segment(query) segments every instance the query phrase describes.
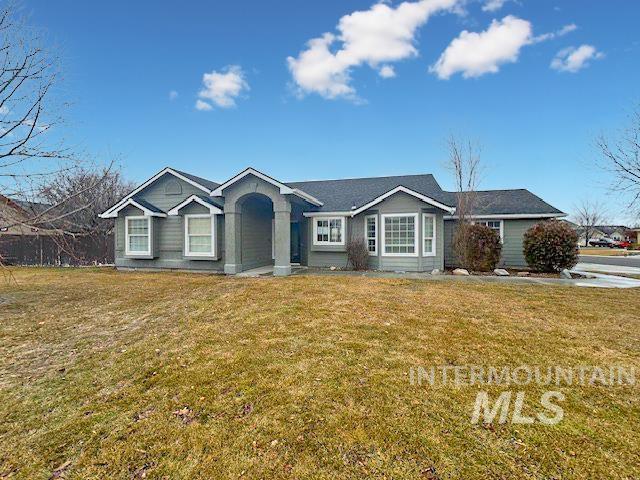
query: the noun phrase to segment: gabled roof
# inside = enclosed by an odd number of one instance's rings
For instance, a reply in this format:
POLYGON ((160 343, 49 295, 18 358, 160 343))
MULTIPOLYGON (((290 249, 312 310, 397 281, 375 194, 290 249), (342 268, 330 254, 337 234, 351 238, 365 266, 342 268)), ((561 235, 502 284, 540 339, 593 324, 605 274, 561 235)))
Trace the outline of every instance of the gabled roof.
POLYGON ((211 194, 213 196, 223 196, 223 190, 249 175, 255 176, 279 188, 280 194, 292 194, 297 196, 316 206, 322 206, 323 202, 302 190, 281 182, 261 172, 249 167, 239 173, 216 188, 211 194))
POLYGON ((601 225, 592 227, 598 230, 607 235, 611 235, 612 234, 616 231, 623 232, 627 232, 625 231, 630 230, 628 227, 620 225, 601 225))
POLYGON ((127 199, 118 206, 110 211, 99 214, 100 218, 116 218, 119 211, 120 211, 129 206, 133 206, 143 211, 146 216, 161 217, 166 217, 167 215, 164 211, 144 199, 137 197, 133 197, 127 199))
POLYGON ((367 204, 401 186, 441 204, 448 207, 453 207, 432 174, 416 175, 345 179, 296 182, 286 182, 292 187, 301 189, 322 200, 325 204, 317 211, 338 212, 351 212, 367 204))
POLYGON ((217 188, 218 184, 202 178, 168 167, 166 167, 139 186, 123 198, 100 215, 101 218, 113 218, 110 214, 122 204, 164 175, 169 174, 186 182, 201 190, 207 194, 211 194, 213 189, 217 188))
POLYGON ((172 208, 167 212, 169 216, 174 216, 179 215, 179 211, 186 206, 192 203, 197 203, 209 209, 210 214, 223 214, 223 206, 215 201, 211 198, 206 196, 193 194, 182 202, 172 208))

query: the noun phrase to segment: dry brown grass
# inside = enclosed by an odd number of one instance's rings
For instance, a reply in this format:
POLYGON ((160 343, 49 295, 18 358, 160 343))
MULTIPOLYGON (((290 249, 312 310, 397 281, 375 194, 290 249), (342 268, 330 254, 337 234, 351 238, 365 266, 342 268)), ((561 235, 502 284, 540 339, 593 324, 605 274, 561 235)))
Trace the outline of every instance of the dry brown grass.
MULTIPOLYGON (((18 269, 13 272, 18 283, 0 285, 0 478, 49 478, 55 471, 69 479, 110 478, 275 478, 299 479, 376 478, 640 478, 640 398, 638 387, 560 387, 566 396, 564 420, 555 426, 498 424, 484 427, 469 422, 478 387, 440 388, 410 386, 408 369, 417 365, 621 365, 640 368, 640 303, 637 291, 496 284, 477 284, 345 277, 231 278, 184 274, 42 269, 18 269)), ((544 387, 520 387, 537 400, 544 387)))
POLYGON ((580 248, 580 254, 583 255, 611 256, 624 256, 635 255, 639 254, 632 251, 628 251, 623 249, 597 248, 580 248))

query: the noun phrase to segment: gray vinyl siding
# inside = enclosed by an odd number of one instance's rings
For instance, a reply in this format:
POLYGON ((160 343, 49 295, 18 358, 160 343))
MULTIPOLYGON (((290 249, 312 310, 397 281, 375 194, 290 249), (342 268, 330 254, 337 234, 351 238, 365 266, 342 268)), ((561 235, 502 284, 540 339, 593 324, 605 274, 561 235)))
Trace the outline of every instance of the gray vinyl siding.
MULTIPOLYGON (((223 215, 216 215, 216 259, 193 258, 184 256, 184 214, 208 213, 208 209, 200 205, 190 204, 181 210, 179 216, 169 216, 165 218, 152 217, 152 258, 129 257, 125 256, 125 216, 143 213, 132 207, 128 207, 120 212, 116 221, 116 238, 115 261, 117 267, 134 268, 191 269, 196 270, 217 271, 223 269, 224 245, 224 220, 223 215)), ((203 195, 203 191, 171 175, 167 174, 140 192, 135 196, 145 200, 166 212, 193 194, 203 195)))
MULTIPOLYGON (((378 215, 378 230, 377 234, 378 248, 378 255, 369 257, 369 268, 390 271, 430 271, 435 268, 443 269, 444 263, 443 212, 410 195, 399 192, 381 202, 371 209, 361 213, 353 218, 348 218, 346 227, 347 239, 356 238, 364 238, 364 218, 369 215, 378 215), (398 256, 385 256, 383 252, 382 237, 382 231, 383 225, 381 215, 395 213, 418 213, 418 255, 410 257, 398 256), (436 256, 422 256, 422 213, 431 213, 436 215, 436 256)), ((313 246, 312 229, 314 219, 310 217, 306 231, 310 238, 311 247, 308 252, 310 266, 325 267, 334 266, 344 268, 348 265, 347 257, 344 247, 313 246)))
MULTIPOLYGON (((541 219, 532 219, 510 220, 503 220, 503 245, 500 266, 508 267, 521 268, 528 267, 523 252, 523 235, 529 228, 543 220, 541 219)), ((447 267, 451 267, 456 266, 456 261, 452 246, 453 235, 455 227, 456 221, 448 219, 445 223, 445 263, 447 267)))
POLYGON ((253 198, 245 203, 242 208, 241 227, 241 240, 242 244, 241 253, 242 257, 241 262, 244 270, 255 268, 262 266, 273 264, 272 235, 272 226, 273 208, 271 202, 267 201, 262 201, 257 198, 253 198))
POLYGON ((525 232, 534 225, 543 220, 539 219, 528 219, 524 220, 504 220, 504 238, 502 254, 502 261, 503 265, 515 267, 526 267, 527 265, 523 251, 523 237, 525 232))

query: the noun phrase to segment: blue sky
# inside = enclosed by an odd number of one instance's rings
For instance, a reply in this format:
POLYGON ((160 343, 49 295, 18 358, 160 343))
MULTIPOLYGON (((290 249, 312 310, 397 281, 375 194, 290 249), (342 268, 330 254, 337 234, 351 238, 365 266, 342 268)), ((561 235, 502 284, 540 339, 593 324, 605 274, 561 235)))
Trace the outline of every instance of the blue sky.
POLYGON ((99 155, 120 155, 126 176, 139 182, 168 165, 222 182, 249 164, 282 180, 298 180, 433 172, 443 188, 452 188, 451 176, 445 168, 447 136, 451 133, 481 142, 485 167, 482 189, 527 188, 567 212, 582 198, 597 198, 611 205, 611 220, 624 220, 620 201, 606 193, 606 175, 592 166, 594 135, 621 127, 630 106, 639 100, 640 48, 639 1, 434 0, 376 5, 372 1, 184 2, 79 2, 72 0, 24 0, 31 23, 43 28, 64 59, 64 90, 72 104, 67 135, 73 143, 99 155))

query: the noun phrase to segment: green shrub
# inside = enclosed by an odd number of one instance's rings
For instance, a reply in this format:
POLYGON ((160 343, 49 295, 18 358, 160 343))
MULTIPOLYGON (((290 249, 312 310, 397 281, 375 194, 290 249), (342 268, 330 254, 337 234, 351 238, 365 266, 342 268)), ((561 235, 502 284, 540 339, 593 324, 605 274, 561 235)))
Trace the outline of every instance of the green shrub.
POLYGON ((485 225, 477 224, 468 224, 464 223, 457 226, 454 236, 453 243, 454 251, 460 265, 466 269, 474 271, 491 271, 496 267, 500 259, 502 246, 499 234, 485 225))
POLYGON ((565 223, 553 220, 538 223, 525 232, 523 246, 524 255, 528 264, 533 270, 541 272, 556 272, 574 267, 578 261, 578 236, 575 230, 565 223))
POLYGON ((640 243, 633 243, 626 249, 631 250, 640 250, 640 243))

